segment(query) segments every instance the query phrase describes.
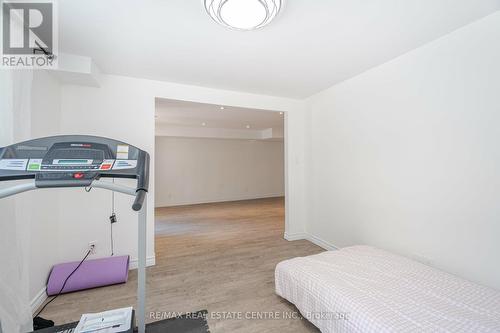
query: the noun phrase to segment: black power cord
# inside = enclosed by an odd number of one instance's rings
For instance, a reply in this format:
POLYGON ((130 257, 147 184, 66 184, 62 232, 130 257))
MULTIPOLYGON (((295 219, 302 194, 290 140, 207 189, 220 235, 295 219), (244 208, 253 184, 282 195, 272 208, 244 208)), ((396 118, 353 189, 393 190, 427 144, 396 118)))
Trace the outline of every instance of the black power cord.
POLYGON ((69 279, 80 267, 83 263, 88 257, 91 253, 91 250, 88 250, 87 254, 85 256, 80 262, 77 266, 68 276, 65 280, 60 290, 57 295, 56 295, 46 303, 45 304, 37 313, 35 316, 35 318, 37 318, 47 306, 49 304, 53 301, 59 296, 61 295, 69 279))
MULTIPOLYGON (((71 276, 75 273, 92 252, 93 251, 89 250, 88 251, 84 258, 80 262, 77 266, 68 276, 65 280, 60 290, 57 295, 56 295, 46 303, 44 305, 36 314, 34 319, 39 318, 39 316, 47 306, 59 296, 61 295, 67 282, 71 276)), ((109 217, 111 229, 111 256, 115 255, 114 254, 114 250, 113 229, 113 224, 117 222, 117 218, 115 212, 115 200, 114 191, 112 191, 112 213, 110 217, 109 217)), ((90 192, 92 190, 92 186, 88 188, 84 188, 86 192, 90 192)), ((114 184, 114 177, 113 182, 114 184)))

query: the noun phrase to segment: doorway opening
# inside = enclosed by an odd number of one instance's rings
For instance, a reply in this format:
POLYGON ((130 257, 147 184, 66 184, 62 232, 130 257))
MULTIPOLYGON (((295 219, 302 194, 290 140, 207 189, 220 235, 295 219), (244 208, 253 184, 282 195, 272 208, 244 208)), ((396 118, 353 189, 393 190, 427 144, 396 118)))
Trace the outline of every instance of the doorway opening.
MULTIPOLYGON (((186 222, 174 223, 173 218, 163 219, 163 215, 172 216, 173 211, 182 212, 205 208, 214 212, 219 208, 229 216, 231 212, 226 208, 238 204, 255 205, 256 210, 264 212, 258 205, 273 203, 283 216, 276 223, 276 228, 284 234, 285 218, 285 163, 284 112, 269 111, 157 98, 155 108, 155 211, 155 232, 157 236, 188 231, 193 231, 197 228, 186 222)), ((218 220, 219 225, 224 218, 222 214, 218 220)), ((210 222, 205 218, 204 223, 210 222)))
MULTIPOLYGON (((169 273, 161 276, 161 283, 168 287, 168 295, 159 300, 166 309, 174 308, 178 311, 190 312, 201 310, 233 312, 264 311, 290 311, 289 305, 279 300, 274 293, 274 267, 282 260, 304 254, 304 244, 288 242, 283 237, 285 229, 285 112, 261 110, 157 98, 155 120, 155 236, 156 270, 169 273)), ((229 327, 235 323, 230 320, 217 323, 216 327, 229 327)), ((311 246, 311 251, 317 250, 311 246)))

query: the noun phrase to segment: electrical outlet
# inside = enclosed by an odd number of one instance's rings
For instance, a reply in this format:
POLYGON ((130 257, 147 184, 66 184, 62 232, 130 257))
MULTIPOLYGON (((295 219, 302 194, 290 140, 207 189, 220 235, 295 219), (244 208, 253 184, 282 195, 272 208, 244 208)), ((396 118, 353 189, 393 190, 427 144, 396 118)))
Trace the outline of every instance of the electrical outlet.
POLYGON ((97 250, 96 248, 97 244, 97 241, 92 241, 88 243, 88 249, 90 252, 90 254, 96 254, 97 250))

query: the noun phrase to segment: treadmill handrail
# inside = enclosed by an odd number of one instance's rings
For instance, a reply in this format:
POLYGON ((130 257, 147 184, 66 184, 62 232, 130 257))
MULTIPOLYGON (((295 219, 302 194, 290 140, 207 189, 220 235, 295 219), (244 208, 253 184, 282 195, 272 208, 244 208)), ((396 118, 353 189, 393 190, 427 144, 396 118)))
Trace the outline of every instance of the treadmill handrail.
POLYGON ((0 189, 0 199, 4 198, 21 193, 37 189, 37 188, 34 181, 27 183, 19 184, 9 187, 0 189))
MULTIPOLYGON (((138 197, 141 196, 140 203, 141 201, 141 207, 144 200, 145 192, 142 190, 138 190, 134 188, 125 186, 107 181, 96 180, 92 182, 91 187, 96 188, 100 188, 122 193, 125 194, 136 197, 134 204, 138 201, 138 197), (142 191, 142 194, 137 193, 142 191)), ((33 190, 40 189, 36 186, 34 181, 22 184, 18 184, 7 188, 0 189, 0 199, 15 195, 21 193, 33 190)), ((133 209, 136 211, 140 211, 140 207, 139 209, 133 209)))
POLYGON ((106 181, 98 180, 94 180, 91 185, 90 187, 95 188, 100 188, 109 190, 133 196, 136 196, 136 189, 115 183, 106 181))
POLYGON ((145 197, 149 187, 149 171, 150 157, 148 153, 144 151, 140 150, 139 153, 139 157, 137 169, 138 170, 137 175, 137 179, 136 198, 131 208, 135 211, 140 211, 143 205, 145 197))
POLYGON ((132 206, 132 209, 135 211, 139 211, 143 208, 142 207, 147 193, 148 192, 142 189, 140 189, 136 191, 136 197, 134 202, 132 206))

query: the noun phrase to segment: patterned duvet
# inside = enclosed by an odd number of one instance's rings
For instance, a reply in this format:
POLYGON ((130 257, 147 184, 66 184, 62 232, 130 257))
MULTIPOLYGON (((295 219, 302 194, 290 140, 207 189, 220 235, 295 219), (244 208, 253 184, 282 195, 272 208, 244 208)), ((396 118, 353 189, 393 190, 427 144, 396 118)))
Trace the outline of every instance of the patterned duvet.
POLYGON ((279 263, 276 268, 275 277, 277 294, 296 305, 302 314, 323 332, 372 332, 376 333, 389 332, 465 332, 469 333, 500 332, 500 292, 462 279, 398 255, 368 246, 354 246, 307 257, 296 258, 279 263))

